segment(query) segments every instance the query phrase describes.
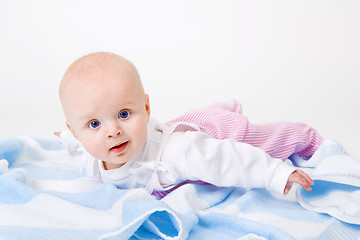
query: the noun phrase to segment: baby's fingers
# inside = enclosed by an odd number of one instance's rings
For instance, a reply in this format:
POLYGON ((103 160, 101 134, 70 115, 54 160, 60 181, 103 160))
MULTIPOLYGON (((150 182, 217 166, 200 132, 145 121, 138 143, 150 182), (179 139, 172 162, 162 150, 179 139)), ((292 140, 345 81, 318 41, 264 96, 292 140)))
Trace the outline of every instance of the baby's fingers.
POLYGON ((292 186, 292 183, 287 183, 286 187, 285 185, 284 193, 285 195, 288 194, 292 186))
POLYGON ((311 185, 315 184, 314 183, 310 177, 307 174, 300 170, 297 170, 291 174, 289 180, 289 182, 293 182, 297 183, 303 187, 304 187, 305 190, 310 191, 313 189, 309 186, 311 185))
POLYGON ((300 170, 296 170, 296 173, 300 175, 306 182, 306 183, 310 185, 314 185, 314 183, 312 179, 304 172, 300 170))

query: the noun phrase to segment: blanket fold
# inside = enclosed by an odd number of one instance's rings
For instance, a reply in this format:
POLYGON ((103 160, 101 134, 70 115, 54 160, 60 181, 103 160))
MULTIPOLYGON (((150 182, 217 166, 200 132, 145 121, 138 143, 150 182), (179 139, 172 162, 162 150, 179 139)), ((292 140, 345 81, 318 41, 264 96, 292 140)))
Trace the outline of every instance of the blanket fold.
POLYGON ((301 188, 297 188, 297 195, 299 203, 305 208, 310 210, 328 214, 345 222, 353 224, 360 224, 360 164, 348 155, 339 143, 332 141, 327 141, 319 149, 319 154, 314 155, 313 161, 317 162, 316 166, 312 169, 307 170, 314 181, 313 191, 308 192, 301 188))

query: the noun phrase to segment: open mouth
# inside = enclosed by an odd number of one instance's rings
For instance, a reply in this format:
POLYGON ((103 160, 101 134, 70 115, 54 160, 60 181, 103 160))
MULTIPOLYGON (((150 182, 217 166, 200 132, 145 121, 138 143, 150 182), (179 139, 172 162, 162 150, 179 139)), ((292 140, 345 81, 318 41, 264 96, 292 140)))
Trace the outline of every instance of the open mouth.
POLYGON ((127 147, 128 141, 125 142, 120 144, 112 147, 108 150, 116 153, 121 153, 125 151, 126 147, 127 147))

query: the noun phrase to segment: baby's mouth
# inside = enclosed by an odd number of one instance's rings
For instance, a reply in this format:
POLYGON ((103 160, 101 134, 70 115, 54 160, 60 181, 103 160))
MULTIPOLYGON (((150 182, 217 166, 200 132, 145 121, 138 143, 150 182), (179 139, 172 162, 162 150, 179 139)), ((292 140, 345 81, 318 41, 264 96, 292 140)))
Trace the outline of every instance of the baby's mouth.
POLYGON ((125 151, 126 148, 129 141, 125 141, 127 142, 124 142, 118 145, 114 146, 109 149, 109 151, 117 153, 121 153, 125 151))

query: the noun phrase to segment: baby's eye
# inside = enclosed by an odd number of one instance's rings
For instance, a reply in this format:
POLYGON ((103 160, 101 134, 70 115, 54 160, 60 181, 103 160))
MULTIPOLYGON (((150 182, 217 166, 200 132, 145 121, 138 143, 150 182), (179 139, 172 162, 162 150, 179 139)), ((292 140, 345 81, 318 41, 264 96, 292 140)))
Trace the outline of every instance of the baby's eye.
POLYGON ((124 119, 128 118, 130 114, 129 111, 123 110, 125 111, 121 111, 119 114, 119 118, 124 119))
POLYGON ((100 122, 97 120, 93 120, 95 121, 90 122, 89 127, 92 128, 96 128, 100 126, 100 122))

